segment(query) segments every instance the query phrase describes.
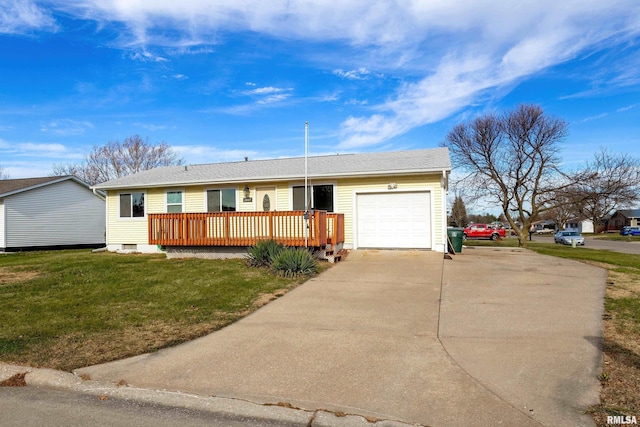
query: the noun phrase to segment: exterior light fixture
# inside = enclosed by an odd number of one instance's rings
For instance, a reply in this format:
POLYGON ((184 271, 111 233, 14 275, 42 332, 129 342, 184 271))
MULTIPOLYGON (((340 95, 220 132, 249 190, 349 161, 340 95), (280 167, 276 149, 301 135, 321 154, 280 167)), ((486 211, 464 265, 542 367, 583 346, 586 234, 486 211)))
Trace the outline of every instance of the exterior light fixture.
POLYGON ((251 202, 252 200, 252 198, 250 196, 250 189, 248 185, 245 185, 244 189, 243 190, 243 196, 244 194, 243 202, 251 202))

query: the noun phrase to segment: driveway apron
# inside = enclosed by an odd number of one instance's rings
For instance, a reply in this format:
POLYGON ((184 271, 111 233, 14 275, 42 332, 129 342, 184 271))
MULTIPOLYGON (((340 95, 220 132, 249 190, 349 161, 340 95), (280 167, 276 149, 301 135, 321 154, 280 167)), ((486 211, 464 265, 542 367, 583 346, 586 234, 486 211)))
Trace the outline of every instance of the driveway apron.
MULTIPOLYGON (((478 308, 478 293, 465 294, 477 280, 482 283, 476 292, 495 280, 492 272, 469 276, 460 274, 466 255, 458 255, 452 260, 443 260, 443 254, 423 251, 352 251, 346 260, 250 315, 221 330, 183 345, 120 361, 79 369, 77 374, 89 374, 92 379, 117 382, 123 380, 132 386, 242 399, 265 404, 287 403, 311 411, 319 409, 434 426, 476 425, 481 426, 505 425, 536 426, 548 420, 539 413, 553 407, 551 420, 572 419, 573 426, 580 417, 578 408, 592 397, 584 398, 577 390, 582 388, 583 377, 589 377, 588 387, 594 383, 600 334, 596 326, 584 334, 577 324, 584 320, 578 312, 601 309, 601 300, 585 301, 596 306, 563 311, 562 321, 569 320, 576 326, 547 344, 545 331, 556 324, 548 319, 531 330, 532 342, 503 333, 508 316, 519 317, 518 308, 511 307, 495 326, 478 308), (541 379, 536 371, 548 368, 529 364, 545 352, 545 347, 562 355, 558 369, 541 379), (443 311, 451 320, 439 316, 441 283, 444 287, 443 311), (534 384, 519 393, 511 393, 527 380, 534 384), (568 350, 557 345, 561 338, 577 348, 568 350), (446 335, 444 348, 438 337, 439 328, 446 335), (496 362, 504 351, 514 356, 503 357, 504 365, 496 362), (468 318, 464 316, 468 300, 473 304, 468 318), (589 370, 589 375, 573 374, 586 366, 589 370), (555 402, 556 397, 575 400, 555 402), (541 380, 547 388, 537 389, 541 380), (591 350, 580 340, 591 343, 591 350), (508 381, 495 380, 506 375, 508 381), (578 356, 577 349, 587 354, 578 356)), ((542 303, 540 310, 560 308, 534 299, 534 304, 542 303)), ((529 298, 516 292, 515 302, 525 304, 529 298)), ((547 318, 541 312, 533 321, 547 318)), ((508 307, 511 300, 509 294, 504 297, 508 307)), ((556 363, 548 356, 543 363, 556 363)), ((535 285, 524 283, 525 290, 535 285)))

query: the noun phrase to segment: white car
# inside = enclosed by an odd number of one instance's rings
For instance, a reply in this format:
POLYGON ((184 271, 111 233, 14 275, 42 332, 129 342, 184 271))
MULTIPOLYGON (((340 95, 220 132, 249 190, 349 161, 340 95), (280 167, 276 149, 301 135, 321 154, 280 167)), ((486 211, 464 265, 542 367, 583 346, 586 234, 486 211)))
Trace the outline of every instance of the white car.
POLYGON ((585 243, 584 238, 579 232, 575 231, 563 231, 558 231, 554 236, 554 243, 560 243, 568 245, 572 245, 574 240, 576 245, 584 246, 585 243))

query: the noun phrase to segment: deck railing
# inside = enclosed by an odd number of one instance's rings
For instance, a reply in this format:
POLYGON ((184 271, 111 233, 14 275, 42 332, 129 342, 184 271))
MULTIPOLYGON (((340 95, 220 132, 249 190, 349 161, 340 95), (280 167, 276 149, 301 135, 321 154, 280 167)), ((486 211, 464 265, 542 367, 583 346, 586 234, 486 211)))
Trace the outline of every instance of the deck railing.
POLYGON ((166 246, 250 246, 261 240, 273 239, 287 246, 302 246, 319 247, 344 242, 344 214, 329 214, 323 211, 315 211, 309 217, 308 228, 305 234, 306 223, 303 211, 274 211, 270 212, 227 212, 148 214, 149 243, 166 246))

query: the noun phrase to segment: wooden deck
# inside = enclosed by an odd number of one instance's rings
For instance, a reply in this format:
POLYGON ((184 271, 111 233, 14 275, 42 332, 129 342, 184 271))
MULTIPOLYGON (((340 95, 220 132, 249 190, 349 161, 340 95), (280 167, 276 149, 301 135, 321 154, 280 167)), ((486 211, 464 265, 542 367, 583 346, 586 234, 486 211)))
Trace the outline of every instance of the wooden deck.
POLYGON ((344 242, 344 214, 337 214, 320 211, 313 212, 308 221, 309 228, 305 234, 306 223, 303 211, 274 211, 270 212, 227 212, 148 214, 149 243, 166 246, 252 246, 260 240, 272 239, 287 246, 302 247, 323 247, 344 242))

